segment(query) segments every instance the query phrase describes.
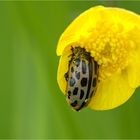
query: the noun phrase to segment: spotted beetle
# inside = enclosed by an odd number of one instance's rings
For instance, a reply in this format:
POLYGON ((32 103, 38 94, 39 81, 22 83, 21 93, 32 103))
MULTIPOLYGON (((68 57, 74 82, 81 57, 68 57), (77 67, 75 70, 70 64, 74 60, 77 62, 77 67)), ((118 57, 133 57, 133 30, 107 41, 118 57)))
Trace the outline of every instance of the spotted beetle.
POLYGON ((67 82, 66 93, 66 99, 67 101, 74 110, 78 111, 87 106, 91 98, 95 92, 97 87, 98 73, 98 67, 99 67, 97 63, 90 55, 90 53, 86 52, 87 51, 83 48, 79 47, 76 47, 71 49, 72 51, 71 59, 69 62, 68 71, 64 76, 67 82))

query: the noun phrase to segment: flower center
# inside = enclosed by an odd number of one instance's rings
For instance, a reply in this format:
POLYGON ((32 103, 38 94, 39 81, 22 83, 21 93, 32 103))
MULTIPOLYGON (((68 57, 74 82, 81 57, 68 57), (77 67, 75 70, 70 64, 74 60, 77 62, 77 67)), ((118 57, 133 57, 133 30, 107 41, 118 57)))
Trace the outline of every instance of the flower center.
POLYGON ((126 36, 119 32, 108 30, 107 29, 103 32, 100 32, 100 35, 98 30, 92 31, 92 33, 89 33, 89 34, 86 38, 82 38, 81 36, 79 43, 80 41, 82 43, 78 44, 85 48, 87 52, 90 52, 92 57, 94 57, 94 59, 100 66, 99 73, 99 78, 102 79, 106 78, 106 76, 109 76, 115 72, 118 72, 122 70, 127 66, 129 59, 129 53, 131 49, 130 41, 127 41, 129 40, 124 37, 126 36))

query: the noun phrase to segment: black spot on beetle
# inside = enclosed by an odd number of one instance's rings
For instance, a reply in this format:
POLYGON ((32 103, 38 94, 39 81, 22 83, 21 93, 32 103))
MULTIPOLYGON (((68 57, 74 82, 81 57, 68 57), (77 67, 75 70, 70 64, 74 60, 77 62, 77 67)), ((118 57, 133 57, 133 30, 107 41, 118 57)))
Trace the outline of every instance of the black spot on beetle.
POLYGON ((86 63, 83 59, 82 61, 82 70, 83 74, 86 74, 86 63))
POLYGON ((87 78, 82 78, 81 83, 82 88, 83 87, 87 85, 87 78))
POLYGON ((94 88, 96 85, 96 77, 94 77, 92 85, 94 88))
POLYGON ((74 72, 74 68, 72 66, 71 68, 71 72, 73 73, 74 72))
POLYGON ((82 89, 80 92, 80 99, 82 99, 84 95, 84 91, 82 89))
POLYGON ((72 104, 71 102, 71 106, 74 107, 77 105, 77 100, 75 100, 72 104))
POLYGON ((75 65, 78 67, 80 64, 80 59, 79 58, 75 60, 75 65))
POLYGON ((95 71, 95 73, 96 75, 98 71, 98 67, 99 67, 96 61, 94 64, 95 69, 94 67, 95 71))
POLYGON ((68 99, 70 99, 71 93, 70 89, 68 92, 68 99))
POLYGON ((71 77, 69 83, 71 87, 73 87, 76 81, 75 80, 73 77, 71 77))
POLYGON ((79 81, 80 77, 80 72, 76 73, 78 72, 75 72, 76 77, 79 81))
POLYGON ((64 74, 65 80, 68 81, 68 72, 64 74))
POLYGON ((78 87, 75 87, 73 91, 73 95, 77 95, 78 89, 78 87))

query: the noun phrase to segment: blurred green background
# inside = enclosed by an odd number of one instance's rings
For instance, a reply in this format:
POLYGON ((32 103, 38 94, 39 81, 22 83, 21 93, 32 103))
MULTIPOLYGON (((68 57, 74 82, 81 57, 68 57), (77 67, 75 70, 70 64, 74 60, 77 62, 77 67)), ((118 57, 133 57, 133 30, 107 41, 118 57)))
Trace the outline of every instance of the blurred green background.
POLYGON ((140 1, 119 1, 111 2, 98 0, 100 1, 46 1, 39 2, 35 1, 25 2, 0 2, 0 58, 1 62, 0 75, 1 82, 0 91, 0 138, 61 138, 114 138, 140 138, 140 91, 138 88, 132 98, 125 104, 113 110, 105 111, 94 111, 89 109, 85 109, 78 113, 71 110, 67 104, 64 97, 59 88, 56 80, 58 63, 59 57, 56 56, 56 48, 59 37, 64 30, 73 19, 82 12, 93 6, 101 4, 107 6, 116 6, 128 9, 140 14, 140 1))

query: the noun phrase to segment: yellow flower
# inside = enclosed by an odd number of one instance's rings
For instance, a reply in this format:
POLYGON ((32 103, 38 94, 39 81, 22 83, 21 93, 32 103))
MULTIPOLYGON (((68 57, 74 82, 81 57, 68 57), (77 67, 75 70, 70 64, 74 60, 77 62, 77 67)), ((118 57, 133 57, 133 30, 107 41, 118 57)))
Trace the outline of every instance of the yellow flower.
POLYGON ((96 93, 92 98, 88 106, 89 107, 96 110, 106 110, 114 108, 124 103, 131 97, 135 90, 140 84, 140 16, 130 11, 119 8, 106 7, 100 6, 95 7, 91 8, 83 13, 74 20, 68 27, 61 36, 58 43, 57 50, 57 54, 60 58, 57 77, 58 83, 62 92, 65 94, 66 88, 67 83, 63 75, 68 71, 68 67, 70 58, 71 50, 71 46, 74 47, 79 46, 83 48, 88 52, 90 52, 90 54, 99 65, 99 78, 100 82, 98 83, 96 93))

